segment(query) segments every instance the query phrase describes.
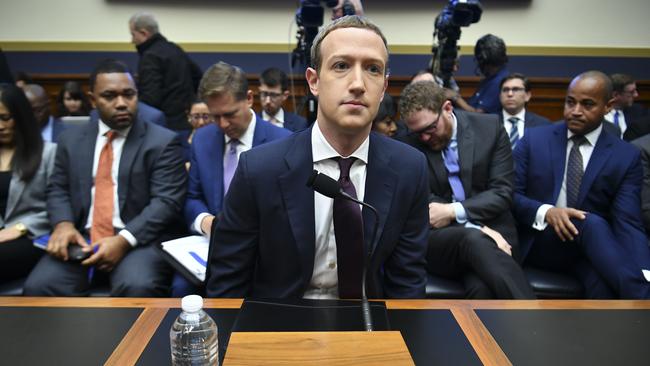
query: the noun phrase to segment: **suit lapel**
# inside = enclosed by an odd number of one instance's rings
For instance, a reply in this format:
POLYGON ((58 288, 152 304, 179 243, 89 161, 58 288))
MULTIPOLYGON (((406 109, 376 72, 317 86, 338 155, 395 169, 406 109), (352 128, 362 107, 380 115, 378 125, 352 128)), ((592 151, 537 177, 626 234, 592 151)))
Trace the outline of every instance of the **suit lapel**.
POLYGON ((594 181, 600 172, 612 153, 613 137, 601 130, 601 133, 592 152, 589 162, 586 168, 581 182, 579 194, 577 199, 576 206, 580 207, 583 201, 590 189, 594 181))
POLYGON ((379 215, 378 229, 375 243, 371 243, 373 229, 376 219, 369 209, 364 208, 362 212, 363 217, 365 249, 368 250, 370 244, 375 246, 382 234, 392 202, 398 176, 390 167, 391 157, 386 151, 383 141, 371 134, 370 140, 364 201, 376 208, 379 215))
POLYGON ((267 138, 267 131, 265 123, 268 123, 266 122, 260 118, 256 118, 256 122, 253 139, 253 147, 257 146, 266 142, 267 138))
POLYGON ((71 151, 72 155, 68 157, 75 160, 69 162, 69 166, 74 167, 78 172, 69 172, 68 176, 73 179, 78 176, 79 178, 80 189, 82 193, 82 198, 81 207, 86 208, 84 219, 88 215, 91 199, 91 190, 94 185, 92 169, 93 169, 94 157, 98 131, 98 120, 96 116, 86 127, 80 127, 82 132, 78 147, 79 151, 71 151), (76 158, 85 156, 91 158, 76 158), (79 152, 81 154, 75 154, 79 152))
POLYGON ((306 183, 313 170, 311 139, 311 128, 296 134, 292 144, 284 158, 287 170, 279 176, 278 180, 282 197, 286 208, 289 222, 298 250, 303 273, 311 277, 313 270, 315 248, 314 191, 307 187, 306 183))
POLYGON ((567 133, 567 128, 565 123, 561 123, 554 129, 552 138, 549 142, 549 155, 551 159, 551 163, 553 166, 553 194, 552 198, 554 203, 557 201, 564 177, 566 161, 567 133))
POLYGON ((472 178, 472 169, 474 158, 474 153, 473 132, 469 125, 469 121, 463 118, 461 114, 457 114, 457 139, 460 170, 460 177, 466 197, 471 196, 472 178))
MULTIPOLYGON (((223 132, 219 127, 215 126, 215 133, 212 139, 213 143, 205 144, 203 145, 205 149, 206 153, 200 156, 205 157, 205 164, 211 165, 214 164, 214 166, 208 166, 205 170, 209 175, 207 182, 201 182, 204 188, 208 192, 212 194, 212 202, 223 202, 224 191, 223 180, 223 165, 225 149, 225 138, 223 132)), ((217 207, 212 208, 217 210, 217 207)))
POLYGON ((4 217, 10 217, 14 210, 18 201, 19 201, 25 188, 25 184, 16 173, 12 173, 12 175, 8 193, 7 204, 4 217))
POLYGON ((118 173, 118 196, 120 212, 124 212, 124 206, 130 178, 130 172, 145 135, 146 131, 146 124, 136 119, 131 128, 122 149, 118 173))

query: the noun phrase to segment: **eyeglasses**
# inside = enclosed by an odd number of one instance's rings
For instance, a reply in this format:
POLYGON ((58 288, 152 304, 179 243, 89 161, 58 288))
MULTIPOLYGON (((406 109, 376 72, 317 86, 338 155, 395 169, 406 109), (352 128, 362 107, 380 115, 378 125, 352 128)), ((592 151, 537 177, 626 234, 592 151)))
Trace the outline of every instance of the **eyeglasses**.
POLYGON ((209 114, 200 114, 196 113, 198 114, 190 114, 190 118, 195 122, 200 122, 198 121, 203 120, 209 122, 214 122, 214 118, 209 114))
POLYGON ((268 97, 272 99, 277 99, 281 97, 283 95, 280 93, 272 92, 260 91, 259 95, 262 100, 266 99, 268 97))
POLYGON ((501 90, 502 93, 507 94, 511 92, 514 94, 522 92, 526 91, 525 90, 525 88, 519 87, 515 87, 511 88, 507 87, 503 87, 501 90))
POLYGON ((437 112, 438 115, 436 119, 425 127, 418 130, 411 131, 406 135, 411 136, 418 136, 424 134, 430 134, 434 131, 437 124, 441 116, 442 112, 442 105, 437 112))
POLYGON ((4 122, 8 122, 8 121, 12 120, 13 116, 10 114, 0 114, 0 120, 4 122))

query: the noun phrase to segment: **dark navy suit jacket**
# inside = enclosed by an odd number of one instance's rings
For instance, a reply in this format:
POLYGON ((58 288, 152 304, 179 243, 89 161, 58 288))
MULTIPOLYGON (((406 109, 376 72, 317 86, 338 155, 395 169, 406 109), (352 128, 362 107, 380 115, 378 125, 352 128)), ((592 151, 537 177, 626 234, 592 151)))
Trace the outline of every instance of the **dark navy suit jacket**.
MULTIPOLYGON (((223 198, 223 157, 225 141, 223 132, 215 123, 196 130, 191 147, 188 193, 184 211, 186 224, 191 228, 193 222, 199 214, 205 212, 216 215, 221 211, 223 198)), ((292 132, 274 125, 257 117, 253 140, 253 147, 288 136, 292 132)))
MULTIPOLYGON (((206 289, 208 297, 235 297, 298 298, 303 296, 310 282, 313 272, 315 250, 314 191, 305 185, 313 170, 311 135, 311 128, 294 134, 286 139, 267 144, 242 154, 222 211, 223 217, 213 228, 206 289)), ((372 132, 370 136, 366 183, 364 200, 375 207, 379 213, 378 231, 375 252, 369 265, 368 296, 378 298, 424 298, 426 280, 425 259, 428 228, 428 172, 423 154, 409 146, 372 132)), ((363 209, 365 248, 370 245, 372 228, 375 220, 371 212, 363 209)))
MULTIPOLYGON (((603 129, 597 141, 583 177, 577 203, 575 208, 598 215, 607 221, 620 244, 630 248, 630 253, 639 259, 647 257, 643 254, 635 253, 635 248, 647 245, 641 218, 640 196, 643 174, 639 151, 633 146, 610 134, 603 129)), ((565 170, 567 139, 567 126, 563 121, 550 126, 534 128, 527 132, 517 145, 514 151, 516 173, 514 203, 515 216, 519 223, 520 244, 524 258, 530 248, 536 230, 532 228, 538 208, 543 204, 555 205, 561 188, 565 170)), ((647 269, 647 263, 640 263, 647 269)))

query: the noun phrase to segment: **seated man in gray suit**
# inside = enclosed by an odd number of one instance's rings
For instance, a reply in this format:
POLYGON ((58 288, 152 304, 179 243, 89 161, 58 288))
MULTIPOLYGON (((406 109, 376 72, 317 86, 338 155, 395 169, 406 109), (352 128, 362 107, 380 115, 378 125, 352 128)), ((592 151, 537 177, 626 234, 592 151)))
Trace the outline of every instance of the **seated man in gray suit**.
POLYGON ((424 153, 428 161, 430 179, 428 204, 430 229, 428 240, 427 264, 429 272, 439 276, 463 280, 467 298, 527 299, 535 297, 517 261, 518 249, 515 223, 510 211, 512 202, 514 171, 511 148, 505 130, 495 115, 480 114, 454 110, 450 101, 446 99, 444 90, 433 81, 420 81, 407 86, 402 93, 399 105, 401 114, 411 133, 404 140, 424 153))
POLYGON ((518 141, 524 136, 525 130, 534 127, 551 124, 548 119, 527 110, 526 106, 532 96, 531 92, 530 83, 525 75, 518 73, 512 73, 503 79, 500 86, 500 100, 502 107, 501 120, 508 134, 512 148, 514 149, 518 141))
POLYGON ((76 296, 87 295, 90 284, 104 272, 108 275, 112 296, 130 296, 135 297, 168 296, 172 271, 152 245, 179 220, 186 188, 186 178, 181 146, 174 132, 149 123, 144 123, 137 118, 137 91, 132 75, 123 63, 113 60, 106 60, 97 66, 90 78, 90 96, 101 117, 80 128, 69 128, 61 134, 55 160, 55 166, 48 189, 47 206, 51 225, 54 229, 47 246, 48 256, 44 256, 27 279, 24 289, 25 295, 76 296), (77 264, 69 257, 68 250, 70 245, 78 245, 91 256, 77 264), (86 243, 85 234, 90 234, 90 244, 86 243))

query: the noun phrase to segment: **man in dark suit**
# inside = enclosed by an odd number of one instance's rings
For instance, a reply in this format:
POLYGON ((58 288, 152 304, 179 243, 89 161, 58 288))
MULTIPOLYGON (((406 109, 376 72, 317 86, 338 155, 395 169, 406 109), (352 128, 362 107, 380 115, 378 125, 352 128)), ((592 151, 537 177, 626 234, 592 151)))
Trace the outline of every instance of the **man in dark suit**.
POLYGON ((646 232, 646 235, 650 234, 650 135, 645 135, 630 142, 637 147, 641 152, 644 173, 643 178, 643 184, 641 198, 642 196, 642 217, 646 232))
POLYGON ((24 88, 25 94, 31 105, 38 123, 41 129, 41 134, 44 141, 51 142, 57 142, 58 136, 65 128, 65 127, 58 118, 54 118, 51 113, 50 101, 46 91, 42 86, 35 84, 27 84, 24 88))
POLYGON ((517 235, 510 209, 512 200, 513 168, 510 144, 506 133, 496 116, 454 110, 450 101, 445 99, 445 91, 432 81, 422 81, 408 85, 403 91, 400 100, 400 112, 411 132, 404 141, 424 152, 429 163, 430 191, 428 199, 430 230, 428 243, 427 262, 429 271, 435 275, 464 280, 468 298, 534 298, 523 272, 513 257, 517 252, 517 235))
POLYGON ((283 103, 289 98, 289 83, 287 75, 281 70, 277 68, 268 68, 261 73, 260 78, 260 84, 259 89, 260 103, 262 107, 261 117, 279 127, 282 127, 294 132, 302 130, 307 127, 307 120, 303 117, 287 111, 282 108, 283 103))
POLYGON ((570 84, 565 101, 564 114, 565 121, 550 126, 531 129, 520 142, 514 152, 516 164, 515 211, 525 262, 541 268, 574 273, 583 281, 587 297, 596 298, 618 297, 627 298, 650 298, 650 253, 641 220, 640 194, 643 174, 639 152, 631 145, 608 133, 603 133, 603 117, 612 107, 612 88, 610 79, 602 72, 588 71, 574 78, 570 84))
POLYGON ((629 141, 634 138, 631 134, 627 134, 627 130, 641 118, 647 115, 647 110, 643 107, 633 102, 639 96, 635 81, 630 75, 617 73, 610 75, 613 89, 613 97, 612 108, 604 117, 606 121, 618 127, 621 133, 619 137, 627 136, 625 140, 629 141))
POLYGON ((349 16, 338 19, 321 29, 312 46, 312 66, 305 73, 311 92, 319 98, 317 120, 313 126, 282 140, 269 143, 242 154, 233 182, 224 203, 223 216, 214 227, 206 288, 207 296, 214 297, 322 298, 357 298, 361 296, 362 270, 367 252, 372 246, 376 248, 368 266, 367 295, 376 298, 420 298, 425 296, 425 259, 427 226, 426 195, 427 177, 424 156, 410 147, 375 133, 370 133, 372 122, 387 84, 387 45, 380 29, 364 18, 349 16), (341 198, 331 199, 305 186, 314 169, 337 179, 343 190, 376 207, 379 214, 377 239, 372 243, 372 230, 375 220, 371 212, 341 198))
POLYGON ((167 40, 159 31, 158 23, 152 14, 146 13, 136 13, 129 19, 129 27, 132 37, 132 43, 135 44, 140 57, 138 65, 138 85, 140 100, 164 112, 167 122, 167 128, 183 131, 185 139, 190 134, 191 127, 187 120, 185 108, 194 100, 197 86, 202 74, 201 70, 185 52, 176 44, 167 40))
POLYGON ((101 276, 98 271, 107 273, 110 283, 112 296, 168 296, 171 271, 152 245, 169 232, 180 217, 185 191, 186 177, 180 144, 173 132, 137 119, 137 90, 132 76, 124 64, 113 60, 106 60, 98 65, 91 75, 90 96, 101 117, 81 127, 68 129, 60 135, 54 168, 47 191, 48 212, 53 231, 47 246, 48 256, 44 256, 27 279, 24 290, 26 295, 75 296, 87 295, 91 280, 101 276), (78 245, 90 256, 79 264, 68 258, 69 245, 78 245), (90 245, 83 237, 90 233, 90 245))
POLYGON ((208 236, 215 216, 219 214, 222 208, 223 198, 227 191, 241 153, 261 144, 290 135, 290 131, 272 125, 268 122, 257 117, 251 108, 253 103, 253 93, 248 88, 246 76, 241 69, 223 62, 219 62, 208 69, 204 75, 199 86, 199 94, 206 104, 215 122, 197 130, 192 142, 191 151, 188 194, 185 206, 185 220, 192 231, 208 236))
POLYGON ((546 118, 526 110, 526 106, 532 95, 529 81, 525 75, 518 73, 508 74, 501 82, 500 87, 500 100, 502 107, 502 112, 499 116, 504 127, 508 134, 512 148, 514 149, 519 139, 523 137, 526 130, 533 127, 549 125, 550 121, 546 118))

